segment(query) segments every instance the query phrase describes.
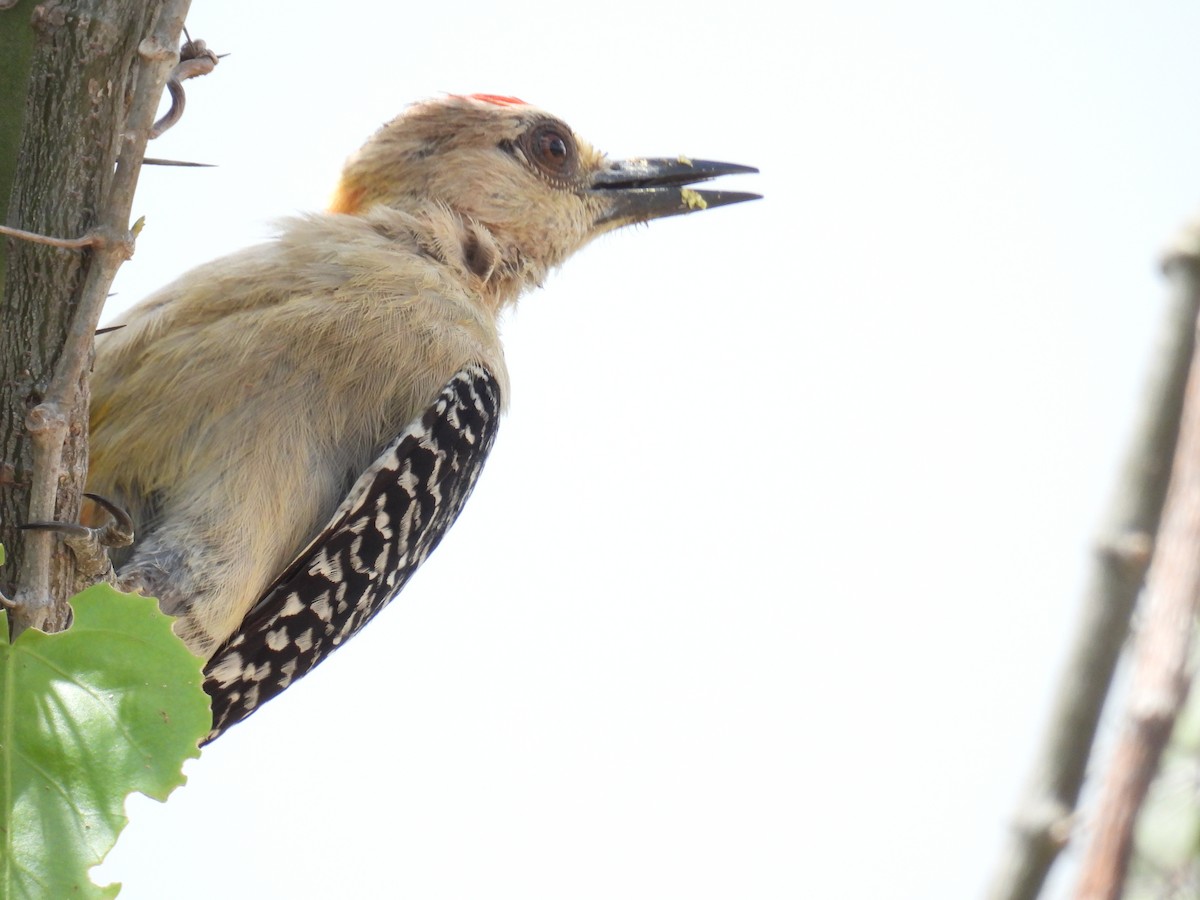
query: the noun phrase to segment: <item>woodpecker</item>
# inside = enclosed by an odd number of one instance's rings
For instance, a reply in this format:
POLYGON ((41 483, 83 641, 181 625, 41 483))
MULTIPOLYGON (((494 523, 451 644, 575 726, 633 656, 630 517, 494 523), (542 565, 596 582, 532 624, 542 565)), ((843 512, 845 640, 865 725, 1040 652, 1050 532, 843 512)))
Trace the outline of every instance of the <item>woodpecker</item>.
POLYGON ((684 158, 609 160, 552 115, 509 96, 447 96, 415 105, 379 129, 346 164, 328 211, 283 220, 275 239, 193 269, 131 309, 95 342, 88 489, 128 512, 137 538, 130 549, 112 551, 118 586, 156 597, 191 650, 205 659, 206 688, 214 707, 213 739, 301 677, 355 633, 397 594, 460 514, 490 449, 509 389, 497 320, 506 308, 593 237, 621 226, 758 198, 756 194, 688 188, 721 175, 756 172, 752 167, 684 158))

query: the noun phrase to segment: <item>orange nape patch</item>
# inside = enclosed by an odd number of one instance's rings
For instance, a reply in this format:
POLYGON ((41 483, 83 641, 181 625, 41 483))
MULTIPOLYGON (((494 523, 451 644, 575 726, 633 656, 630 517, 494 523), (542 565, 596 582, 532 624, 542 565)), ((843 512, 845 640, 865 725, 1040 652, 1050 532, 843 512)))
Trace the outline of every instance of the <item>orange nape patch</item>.
POLYGON ((350 188, 343 182, 339 183, 329 203, 328 210, 333 213, 352 214, 358 212, 365 192, 362 188, 350 188))
POLYGON ((468 98, 499 106, 520 106, 529 105, 524 101, 516 97, 490 94, 470 94, 468 98))

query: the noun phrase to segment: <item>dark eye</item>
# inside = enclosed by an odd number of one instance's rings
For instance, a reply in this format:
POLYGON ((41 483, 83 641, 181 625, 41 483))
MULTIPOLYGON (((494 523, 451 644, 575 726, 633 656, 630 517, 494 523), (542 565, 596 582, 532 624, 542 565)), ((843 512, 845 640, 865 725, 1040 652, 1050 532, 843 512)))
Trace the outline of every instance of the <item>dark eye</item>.
POLYGON ((528 138, 528 148, 530 159, 548 175, 558 179, 573 177, 576 163, 575 145, 572 137, 556 125, 542 125, 532 130, 528 138))
POLYGON ((568 154, 566 142, 561 136, 553 132, 547 132, 539 135, 539 149, 543 157, 548 162, 552 161, 546 157, 552 158, 553 164, 560 165, 566 161, 568 154))

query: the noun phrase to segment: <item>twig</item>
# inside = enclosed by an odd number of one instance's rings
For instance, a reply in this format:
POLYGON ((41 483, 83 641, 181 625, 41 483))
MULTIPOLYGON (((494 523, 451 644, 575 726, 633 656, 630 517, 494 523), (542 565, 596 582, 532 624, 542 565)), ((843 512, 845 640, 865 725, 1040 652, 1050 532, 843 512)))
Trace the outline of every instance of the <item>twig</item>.
MULTIPOLYGON (((161 91, 175 57, 174 46, 182 27, 191 0, 165 0, 150 36, 138 45, 142 63, 138 68, 118 159, 107 198, 98 213, 98 225, 94 232, 105 240, 94 249, 74 316, 52 378, 41 402, 30 411, 27 418, 32 450, 29 521, 53 520, 61 473, 61 454, 67 435, 68 414, 85 365, 90 356, 94 332, 115 273, 131 251, 129 217, 141 163, 161 91)), ((28 540, 23 575, 14 596, 13 637, 27 626, 40 627, 53 618, 58 605, 50 590, 50 571, 54 537, 51 533, 33 533, 28 540)))
POLYGON ((78 238, 70 239, 56 238, 6 226, 0 226, 0 235, 6 236, 30 242, 62 248, 79 250, 97 246, 102 242, 102 237, 98 234, 94 233, 78 238))
POLYGON ((1194 335, 1200 304, 1200 289, 1196 280, 1198 235, 1192 235, 1187 248, 1169 256, 1164 267, 1171 288, 1168 308, 1126 460, 1100 531, 1096 555, 1083 600, 1082 615, 1071 654, 1059 684, 1054 709, 1029 782, 1014 817, 1013 834, 987 893, 990 900, 1035 900, 1050 868, 1069 836, 1097 726, 1143 580, 1165 500, 1188 375, 1194 353, 1194 335))
MULTIPOLYGON (((1085 855, 1075 897, 1079 900, 1114 900, 1120 896, 1131 856, 1136 819, 1189 689, 1189 656, 1194 618, 1200 598, 1200 459, 1200 364, 1194 361, 1189 375, 1179 437, 1161 528, 1147 582, 1145 623, 1137 640, 1132 685, 1127 704, 1125 727, 1116 747, 1100 797, 1092 838, 1085 855)), ((1200 292, 1196 258, 1176 262, 1193 293, 1200 292)))

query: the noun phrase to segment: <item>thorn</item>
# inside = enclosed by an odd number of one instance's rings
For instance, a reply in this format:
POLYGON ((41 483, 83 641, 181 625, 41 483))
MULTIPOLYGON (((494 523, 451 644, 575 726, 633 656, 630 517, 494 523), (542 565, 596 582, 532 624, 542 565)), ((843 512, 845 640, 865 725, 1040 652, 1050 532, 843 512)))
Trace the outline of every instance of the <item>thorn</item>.
POLYGON ((101 495, 84 491, 83 496, 91 500, 107 512, 113 520, 101 527, 95 528, 76 523, 52 522, 30 522, 18 526, 19 530, 32 531, 47 531, 61 534, 69 540, 94 541, 101 547, 124 547, 132 543, 134 538, 134 523, 126 510, 101 495))
POLYGON ((150 158, 148 157, 143 159, 143 165, 150 165, 168 166, 183 167, 216 167, 216 164, 210 164, 197 162, 174 160, 158 158, 150 158))
POLYGON ((92 529, 76 523, 64 523, 49 521, 51 522, 30 522, 19 525, 17 529, 25 531, 44 531, 57 533, 73 537, 85 538, 92 533, 92 529))
POLYGON ((119 330, 127 326, 124 324, 116 325, 96 329, 95 334, 97 336, 119 330))

